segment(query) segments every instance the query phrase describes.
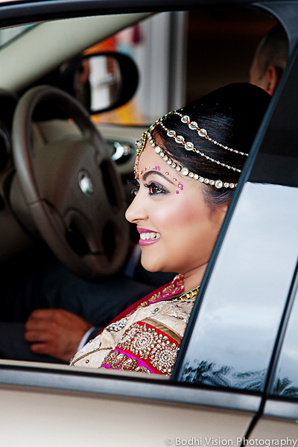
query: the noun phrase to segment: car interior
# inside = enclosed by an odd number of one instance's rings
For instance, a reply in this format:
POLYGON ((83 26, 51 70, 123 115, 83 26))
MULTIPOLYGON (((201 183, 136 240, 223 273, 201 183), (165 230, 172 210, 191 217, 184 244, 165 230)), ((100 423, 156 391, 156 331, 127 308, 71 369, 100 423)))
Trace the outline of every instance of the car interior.
POLYGON ((134 259, 131 277, 153 289, 169 281, 174 274, 148 273, 140 265, 136 234, 124 218, 125 208, 132 198, 130 182, 133 178, 135 142, 152 121, 166 112, 229 82, 247 82, 254 52, 263 35, 278 22, 270 16, 241 10, 231 12, 219 9, 212 11, 175 12, 152 15, 145 13, 78 18, 45 22, 0 30, 0 65, 7 68, 0 71, 0 114, 0 260, 4 278, 3 288, 5 298, 1 304, 3 322, 23 322, 30 310, 21 311, 15 309, 25 307, 20 302, 28 285, 28 277, 37 277, 40 282, 43 272, 40 266, 54 258, 74 274, 85 281, 98 282, 117 274, 123 274, 134 259), (167 38, 164 48, 158 48, 160 26, 167 27, 167 38), (103 73, 102 80, 91 80, 96 68, 103 73), (157 61, 166 54, 168 58, 163 68, 157 61))

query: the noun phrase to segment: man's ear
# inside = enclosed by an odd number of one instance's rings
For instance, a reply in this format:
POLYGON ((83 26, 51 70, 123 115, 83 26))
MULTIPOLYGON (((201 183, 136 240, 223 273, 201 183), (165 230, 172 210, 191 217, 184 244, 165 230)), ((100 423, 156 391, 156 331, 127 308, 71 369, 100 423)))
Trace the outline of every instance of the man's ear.
POLYGON ((276 67, 272 65, 269 65, 267 69, 266 73, 263 79, 263 86, 264 90, 272 96, 275 90, 280 79, 280 70, 276 67))

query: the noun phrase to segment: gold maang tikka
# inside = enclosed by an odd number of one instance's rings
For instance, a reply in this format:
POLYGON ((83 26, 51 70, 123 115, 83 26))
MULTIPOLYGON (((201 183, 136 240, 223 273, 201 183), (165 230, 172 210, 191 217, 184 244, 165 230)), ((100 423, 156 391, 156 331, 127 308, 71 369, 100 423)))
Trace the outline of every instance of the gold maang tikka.
POLYGON ((200 137, 204 138, 217 145, 225 150, 247 157, 248 154, 231 148, 220 143, 210 137, 209 136, 206 129, 200 128, 195 121, 191 121, 189 116, 181 114, 181 113, 175 110, 165 115, 150 126, 149 130, 143 134, 140 140, 136 142, 137 148, 136 160, 134 169, 135 177, 139 178, 139 171, 138 169, 140 156, 144 149, 147 139, 157 154, 173 168, 184 176, 198 180, 202 183, 216 187, 217 189, 226 188, 234 189, 237 185, 237 183, 224 182, 220 179, 216 180, 209 179, 191 171, 186 167, 184 167, 173 160, 171 158, 166 152, 166 151, 156 144, 152 136, 151 132, 159 125, 163 128, 169 137, 175 139, 176 142, 184 146, 184 150, 196 152, 199 155, 210 161, 235 172, 241 173, 241 170, 213 158, 207 155, 203 152, 195 147, 193 143, 189 141, 186 142, 183 136, 177 135, 175 131, 167 128, 163 122, 170 116, 174 114, 178 115, 181 119, 181 122, 187 125, 192 130, 196 131, 200 137))

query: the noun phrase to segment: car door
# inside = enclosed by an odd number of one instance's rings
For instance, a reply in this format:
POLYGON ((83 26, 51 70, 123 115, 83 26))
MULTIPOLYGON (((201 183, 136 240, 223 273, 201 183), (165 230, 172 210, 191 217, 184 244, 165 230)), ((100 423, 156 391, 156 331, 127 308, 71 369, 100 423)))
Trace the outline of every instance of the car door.
POLYGON ((266 396, 264 399, 263 411, 262 415, 254 427, 249 437, 250 442, 255 442, 256 439, 264 439, 264 445, 269 445, 267 440, 272 440, 271 445, 295 446, 297 443, 298 429, 297 425, 298 417, 298 397, 297 368, 298 357, 297 344, 298 312, 297 285, 297 275, 291 289, 290 296, 287 307, 284 314, 284 320, 280 330, 280 336, 276 346, 275 354, 272 364, 272 368, 270 377, 267 383, 266 396))

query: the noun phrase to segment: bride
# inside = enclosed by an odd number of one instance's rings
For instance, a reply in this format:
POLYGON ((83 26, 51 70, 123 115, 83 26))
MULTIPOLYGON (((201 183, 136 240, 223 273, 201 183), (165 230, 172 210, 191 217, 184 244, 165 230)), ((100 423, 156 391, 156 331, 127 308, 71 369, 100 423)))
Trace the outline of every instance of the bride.
POLYGON ((264 91, 250 84, 230 84, 207 95, 181 109, 170 112, 152 124, 139 141, 135 165, 135 198, 126 212, 126 219, 135 225, 140 235, 139 243, 142 250, 141 262, 144 268, 150 271, 178 272, 172 282, 157 290, 124 311, 95 338, 85 345, 72 359, 71 365, 148 373, 171 374, 188 320, 212 251, 252 143, 270 99, 264 91))

